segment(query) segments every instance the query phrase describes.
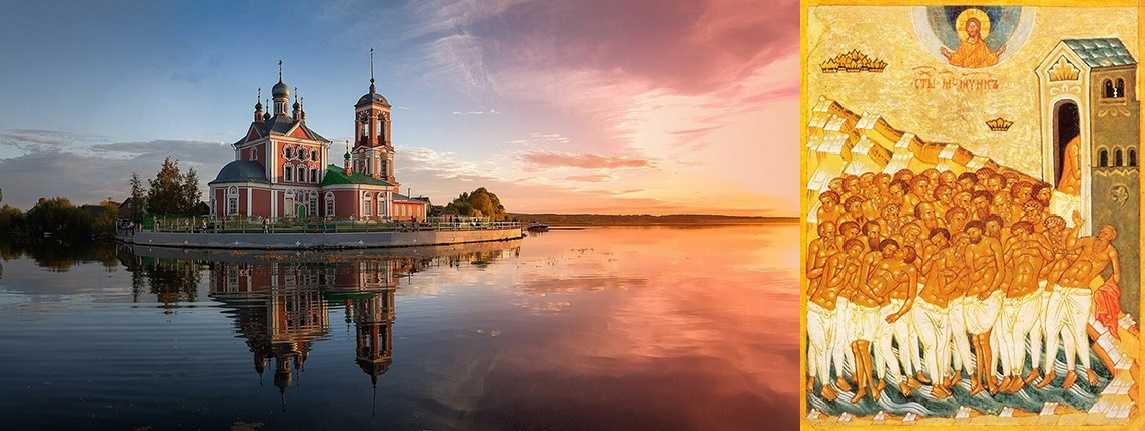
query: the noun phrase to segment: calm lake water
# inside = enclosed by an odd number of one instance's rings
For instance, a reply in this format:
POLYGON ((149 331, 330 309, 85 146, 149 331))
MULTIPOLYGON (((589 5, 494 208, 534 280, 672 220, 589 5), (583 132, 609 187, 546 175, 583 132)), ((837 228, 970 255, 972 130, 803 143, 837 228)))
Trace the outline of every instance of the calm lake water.
POLYGON ((232 252, 120 247, 15 249, 0 246, 0 405, 5 429, 399 429, 422 430, 475 429, 792 429, 797 427, 798 357, 798 225, 690 228, 597 228, 552 231, 517 241, 437 248, 301 253, 232 252))

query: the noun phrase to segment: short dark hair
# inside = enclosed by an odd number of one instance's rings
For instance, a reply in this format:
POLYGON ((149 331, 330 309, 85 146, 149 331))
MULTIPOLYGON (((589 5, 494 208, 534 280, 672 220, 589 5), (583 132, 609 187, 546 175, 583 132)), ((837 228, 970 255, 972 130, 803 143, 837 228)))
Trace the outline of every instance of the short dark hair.
POLYGON ((967 231, 972 228, 977 228, 980 230, 984 230, 985 226, 983 222, 979 220, 973 220, 966 224, 965 229, 967 231))
POLYGON ((899 245, 896 240, 890 239, 884 239, 886 240, 882 240, 879 244, 879 249, 882 250, 891 245, 898 247, 899 245))
POLYGON ((1027 233, 1033 233, 1034 229, 1032 223, 1028 221, 1020 221, 1013 224, 1011 230, 1015 232, 1020 231, 1024 231, 1027 233))
POLYGON ((857 225, 859 224, 853 221, 846 221, 842 223, 840 223, 837 227, 838 234, 844 232, 845 228, 853 227, 853 228, 857 229, 861 228, 857 225))

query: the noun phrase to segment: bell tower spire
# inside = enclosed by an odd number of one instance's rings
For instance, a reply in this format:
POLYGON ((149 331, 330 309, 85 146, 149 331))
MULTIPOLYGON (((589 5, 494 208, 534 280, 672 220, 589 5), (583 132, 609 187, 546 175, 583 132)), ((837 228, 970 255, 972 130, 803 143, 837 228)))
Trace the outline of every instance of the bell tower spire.
POLYGON ((278 81, 272 88, 272 95, 274 102, 274 110, 273 114, 276 116, 281 115, 287 115, 287 105, 289 101, 290 91, 289 87, 282 81, 282 60, 278 60, 278 81))
POLYGON ((372 47, 370 50, 370 94, 376 93, 375 81, 374 74, 374 50, 372 47))

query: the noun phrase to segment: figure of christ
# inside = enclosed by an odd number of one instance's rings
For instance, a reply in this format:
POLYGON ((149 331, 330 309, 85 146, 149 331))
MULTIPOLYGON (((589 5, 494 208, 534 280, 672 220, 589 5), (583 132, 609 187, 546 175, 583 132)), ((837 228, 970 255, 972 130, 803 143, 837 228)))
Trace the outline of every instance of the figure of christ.
POLYGON ((892 269, 900 269, 892 265, 897 258, 899 246, 895 241, 888 239, 882 241, 878 249, 870 252, 864 259, 861 281, 851 298, 852 306, 848 328, 851 332, 854 340, 851 345, 855 357, 857 390, 851 402, 856 403, 869 394, 875 400, 885 385, 880 381, 872 381, 872 376, 875 371, 872 353, 879 354, 872 350, 872 345, 879 334, 880 328, 884 325, 880 310, 889 300, 886 295, 894 287, 895 279, 892 269))
POLYGON ((966 329, 971 338, 976 357, 975 377, 970 391, 971 397, 987 387, 993 393, 997 393, 997 385, 993 378, 991 367, 993 354, 990 341, 991 332, 998 318, 1002 300, 1002 292, 998 289, 1001 281, 1000 272, 1003 265, 1003 253, 999 241, 984 236, 985 224, 976 220, 966 224, 966 232, 969 243, 966 249, 967 277, 969 282, 964 310, 966 329))
POLYGON ((940 51, 948 60, 951 65, 969 68, 981 68, 995 65, 1005 49, 1005 44, 997 50, 991 50, 981 35, 981 24, 978 18, 969 18, 965 24, 966 38, 962 40, 957 49, 952 51, 944 46, 940 51))
POLYGON ((830 384, 830 374, 831 348, 833 344, 836 325, 836 309, 838 296, 845 290, 854 290, 860 281, 861 259, 864 248, 863 242, 853 238, 844 245, 844 253, 831 254, 825 263, 825 270, 822 282, 815 288, 809 290, 809 302, 807 307, 808 347, 808 360, 810 373, 816 376, 820 384, 820 396, 829 401, 834 400, 837 394, 830 384))
POLYGON ((910 311, 918 291, 918 271, 914 264, 917 257, 914 247, 904 245, 899 248, 896 256, 891 259, 883 259, 880 265, 880 269, 890 272, 893 278, 889 290, 884 296, 880 313, 888 325, 881 325, 876 343, 876 372, 881 382, 885 371, 889 369, 891 380, 897 383, 902 394, 907 395, 922 385, 913 378, 913 370, 910 346, 914 346, 913 355, 917 356, 918 344, 910 311), (897 356, 892 348, 892 340, 898 344, 899 348, 897 356))
MULTIPOLYGON (((1019 222, 1012 226, 1013 237, 1005 251, 1003 271, 1005 297, 999 322, 999 332, 1001 336, 1004 376, 1000 391, 1007 393, 1015 393, 1036 377, 1036 359, 1030 374, 1023 379, 1021 375, 1026 356, 1025 340, 1034 328, 1036 322, 1044 318, 1041 290, 1040 272, 1054 257, 1053 250, 1044 242, 1037 240, 1030 222, 1019 222)), ((1036 358, 1038 351, 1034 350, 1032 355, 1036 358)))
POLYGON ((1098 377, 1091 367, 1087 331, 1088 322, 1092 315, 1092 291, 1090 286, 1107 268, 1111 270, 1110 282, 1119 283, 1121 272, 1118 252, 1112 244, 1117 235, 1115 228, 1110 225, 1102 225, 1095 236, 1080 238, 1072 249, 1079 254, 1065 270, 1050 296, 1046 319, 1047 348, 1046 353, 1047 362, 1056 356, 1056 335, 1060 333, 1066 354, 1067 370, 1062 388, 1070 388, 1076 381, 1077 377, 1075 369, 1076 357, 1080 355, 1082 365, 1086 373, 1087 381, 1091 387, 1098 384, 1098 377))

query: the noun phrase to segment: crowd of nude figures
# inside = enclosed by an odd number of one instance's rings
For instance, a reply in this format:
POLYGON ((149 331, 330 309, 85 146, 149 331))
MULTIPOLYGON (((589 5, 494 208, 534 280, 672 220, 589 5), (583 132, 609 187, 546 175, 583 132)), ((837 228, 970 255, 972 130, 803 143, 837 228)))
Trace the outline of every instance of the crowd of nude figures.
POLYGON ((818 396, 831 401, 839 396, 837 390, 855 391, 850 403, 878 397, 889 380, 905 395, 927 384, 936 399, 952 396, 952 386, 966 374, 971 381, 970 393, 1015 393, 1027 385, 1046 387, 1058 377, 1053 366, 1060 347, 1064 349, 1068 367, 1062 385, 1067 388, 1077 383, 1076 362, 1080 358, 1086 383, 1097 385, 1097 376, 1091 367, 1086 326, 1092 313, 1092 282, 1108 270, 1110 282, 1120 282, 1119 256, 1112 243, 1118 232, 1110 225, 1099 226, 1093 236, 1078 237, 1084 220, 1076 210, 1071 213, 1072 226, 1048 210, 1054 191, 1050 185, 1015 173, 984 169, 958 174, 930 169, 917 174, 905 169, 892 174, 845 175, 831 180, 819 197, 806 258, 807 293, 808 391, 820 382, 818 396), (843 371, 845 362, 854 370, 849 379, 843 371), (1032 369, 1023 373, 1028 358, 1032 369))

